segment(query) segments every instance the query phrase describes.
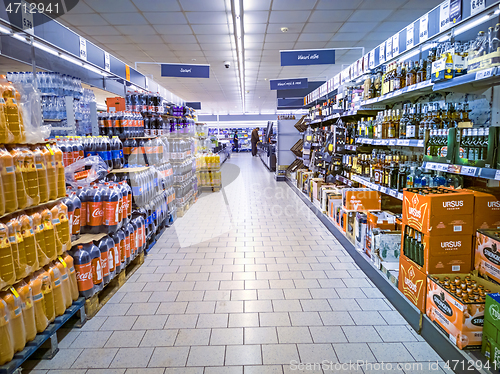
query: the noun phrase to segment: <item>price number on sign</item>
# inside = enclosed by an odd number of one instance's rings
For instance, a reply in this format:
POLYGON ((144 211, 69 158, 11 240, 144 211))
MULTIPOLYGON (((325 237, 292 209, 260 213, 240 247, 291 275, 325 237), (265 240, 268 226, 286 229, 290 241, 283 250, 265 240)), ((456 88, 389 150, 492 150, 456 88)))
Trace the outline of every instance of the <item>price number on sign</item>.
POLYGON ((87 59, 87 52, 86 39, 85 39, 81 37, 79 38, 80 46, 80 58, 86 61, 87 59))
POLYGON ((389 195, 395 197, 397 197, 397 191, 393 190, 389 190, 389 195))
POLYGON ((450 0, 448 0, 443 2, 440 6, 440 13, 439 17, 440 21, 439 27, 441 28, 438 30, 443 31, 450 27, 450 23, 451 25, 450 16, 450 0))
POLYGON ((395 57, 398 55, 399 55, 399 33, 398 33, 394 35, 392 39, 392 56, 395 57))
POLYGON ((493 69, 495 68, 488 68, 490 69, 481 70, 483 71, 478 71, 476 74, 476 80, 478 80, 488 78, 492 76, 493 74, 493 69))
POLYGON ((461 169, 461 173, 462 175, 471 176, 475 176, 477 169, 478 168, 474 167, 462 166, 461 169))
POLYGON ((105 52, 104 53, 105 60, 104 65, 104 67, 106 71, 110 72, 110 57, 109 53, 105 52))
POLYGON ((428 14, 427 14, 420 18, 419 27, 419 42, 422 42, 428 39, 429 35, 428 34, 428 14))
POLYGON ((407 27, 406 32, 406 51, 414 46, 414 25, 413 23, 407 27))
POLYGON ((371 69, 375 68, 375 50, 373 50, 369 52, 369 68, 371 69))
POLYGON ((486 1, 484 0, 471 0, 471 16, 472 16, 480 12, 485 9, 486 3, 486 1))
POLYGON ((500 170, 496 170, 495 176, 494 179, 496 180, 500 180, 500 170))

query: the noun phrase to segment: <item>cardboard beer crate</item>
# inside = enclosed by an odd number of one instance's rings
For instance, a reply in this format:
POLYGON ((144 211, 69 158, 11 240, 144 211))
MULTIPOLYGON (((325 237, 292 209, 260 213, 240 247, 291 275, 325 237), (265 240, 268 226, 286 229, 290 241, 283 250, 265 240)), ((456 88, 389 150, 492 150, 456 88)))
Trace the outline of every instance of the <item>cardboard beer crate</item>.
MULTIPOLYGON (((431 156, 426 154, 428 152, 425 152, 423 160, 426 161, 442 163, 454 164, 457 145, 456 137, 457 135, 457 128, 452 128, 448 129, 447 146, 442 148, 441 154, 435 156, 431 156)), ((427 146, 427 142, 430 138, 427 134, 426 139, 427 139, 426 144, 427 146)))
POLYGON ((473 235, 474 194, 468 191, 460 192, 452 189, 439 187, 439 190, 443 190, 452 191, 449 193, 436 193, 424 195, 405 189, 403 193, 403 223, 413 228, 422 233, 430 235, 443 235, 464 234, 473 235))
POLYGON ((376 229, 371 232, 373 243, 373 251, 370 257, 379 270, 383 264, 387 264, 386 267, 396 269, 398 268, 388 264, 398 264, 401 253, 401 231, 389 231, 376 229))
POLYGON ((343 206, 346 211, 377 211, 381 210, 381 193, 370 189, 358 188, 346 188, 342 190, 342 194, 343 206))
POLYGON ((474 262, 474 269, 478 271, 480 275, 491 279, 500 283, 500 254, 498 251, 500 248, 500 231, 495 229, 490 229, 486 230, 478 230, 476 234, 474 262))
POLYGON ((458 275, 463 279, 466 276, 470 276, 472 280, 494 292, 500 292, 500 286, 486 280, 474 274, 466 273, 461 274, 449 274, 429 275, 427 285, 426 315, 442 330, 457 347, 461 349, 468 348, 479 348, 482 342, 485 302, 465 302, 457 296, 446 289, 437 280, 442 281, 444 277, 448 277, 452 280, 458 275))
POLYGON ((500 65, 500 51, 496 51, 479 57, 468 59, 468 72, 470 73, 500 65))
POLYGON ((500 188, 488 188, 472 187, 466 190, 474 194, 474 211, 473 230, 484 229, 500 229, 500 188))
POLYGON ((427 275, 421 271, 415 263, 403 256, 400 256, 399 267, 398 288, 407 298, 415 306, 424 314, 426 309, 425 309, 427 286, 427 275))
POLYGON ((487 295, 486 298, 484 315, 483 338, 481 351, 489 360, 493 365, 494 369, 497 370, 500 368, 500 293, 492 293, 487 295))
POLYGON ((390 212, 384 211, 378 212, 367 212, 367 226, 365 244, 365 251, 368 256, 371 256, 372 252, 372 232, 374 229, 389 230, 396 230, 397 224, 397 217, 390 212))

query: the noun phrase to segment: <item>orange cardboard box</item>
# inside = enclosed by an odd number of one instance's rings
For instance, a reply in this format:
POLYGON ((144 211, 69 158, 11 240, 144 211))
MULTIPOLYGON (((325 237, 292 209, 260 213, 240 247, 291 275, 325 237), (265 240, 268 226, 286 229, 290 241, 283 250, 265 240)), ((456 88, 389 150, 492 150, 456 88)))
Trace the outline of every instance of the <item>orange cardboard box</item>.
POLYGON ((346 211, 377 211, 381 210, 381 193, 370 189, 366 189, 360 188, 356 189, 352 188, 342 189, 343 199, 343 206, 346 211))
POLYGON ((404 256, 400 256, 399 269, 398 289, 407 297, 409 301, 417 307, 421 312, 425 313, 426 291, 427 278, 426 274, 421 271, 418 266, 404 256))
POLYGON ((372 248, 372 233, 373 229, 377 228, 383 230, 388 230, 392 231, 396 230, 396 225, 397 217, 391 213, 384 211, 378 212, 367 212, 367 227, 365 249, 366 254, 371 257, 373 249, 372 248))
POLYGON ((126 109, 125 99, 120 97, 116 97, 112 98, 106 98, 106 102, 108 110, 108 112, 118 112, 125 111, 126 109))
POLYGON ((422 195, 405 190, 403 194, 403 222, 413 228, 425 234, 439 235, 460 234, 474 235, 473 227, 474 195, 470 192, 459 192, 449 189, 452 193, 422 195))
POLYGON ((480 275, 488 277, 500 283, 500 254, 498 251, 500 248, 500 237, 495 236, 495 234, 500 234, 500 230, 478 230, 476 234, 475 247, 475 252, 474 269, 478 271, 480 275))
POLYGON ((427 283, 426 315, 448 335, 450 340, 455 343, 457 347, 461 349, 468 348, 480 348, 482 340, 484 315, 485 303, 465 303, 460 299, 449 292, 438 283, 434 278, 437 277, 440 281, 447 275, 451 280, 458 275, 462 278, 468 275, 479 284, 483 285, 494 292, 500 292, 500 286, 496 285, 477 276, 469 274, 442 274, 429 276, 427 283))
POLYGON ((474 195, 474 215, 473 230, 484 229, 491 229, 500 228, 500 189, 487 189, 475 190, 469 189, 474 195))

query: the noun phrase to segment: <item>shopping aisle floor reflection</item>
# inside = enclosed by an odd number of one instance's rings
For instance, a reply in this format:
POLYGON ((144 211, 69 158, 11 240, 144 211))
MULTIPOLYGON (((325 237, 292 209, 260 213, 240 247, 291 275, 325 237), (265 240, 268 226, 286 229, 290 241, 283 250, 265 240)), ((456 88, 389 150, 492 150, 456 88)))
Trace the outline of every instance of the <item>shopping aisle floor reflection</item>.
POLYGON ((304 372, 309 373, 446 373, 440 358, 427 343, 420 338, 356 265, 348 254, 319 220, 284 182, 276 182, 258 158, 247 154, 233 154, 222 168, 224 185, 222 191, 203 193, 196 204, 166 232, 147 257, 144 264, 97 315, 82 328, 68 331, 60 343, 60 351, 52 361, 28 362, 34 373, 74 373, 255 374, 304 372))

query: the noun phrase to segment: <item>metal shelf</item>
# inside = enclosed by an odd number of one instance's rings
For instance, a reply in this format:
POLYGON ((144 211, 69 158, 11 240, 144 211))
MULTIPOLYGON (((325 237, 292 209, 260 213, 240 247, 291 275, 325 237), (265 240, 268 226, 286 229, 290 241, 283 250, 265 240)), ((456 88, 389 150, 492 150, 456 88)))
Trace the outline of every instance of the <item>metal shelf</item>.
POLYGON ((413 147, 424 147, 424 139, 379 139, 361 138, 357 138, 355 143, 362 144, 378 146, 392 146, 413 147))
POLYGON ((361 184, 365 185, 366 187, 371 189, 391 196, 400 200, 403 200, 403 193, 401 193, 396 190, 395 190, 375 184, 371 182, 364 178, 357 175, 353 175, 352 180, 361 184))
POLYGON ((448 164, 444 163, 428 162, 424 162, 423 167, 428 170, 432 170, 439 171, 467 176, 483 178, 488 179, 500 180, 500 169, 483 168, 463 165, 448 164))

